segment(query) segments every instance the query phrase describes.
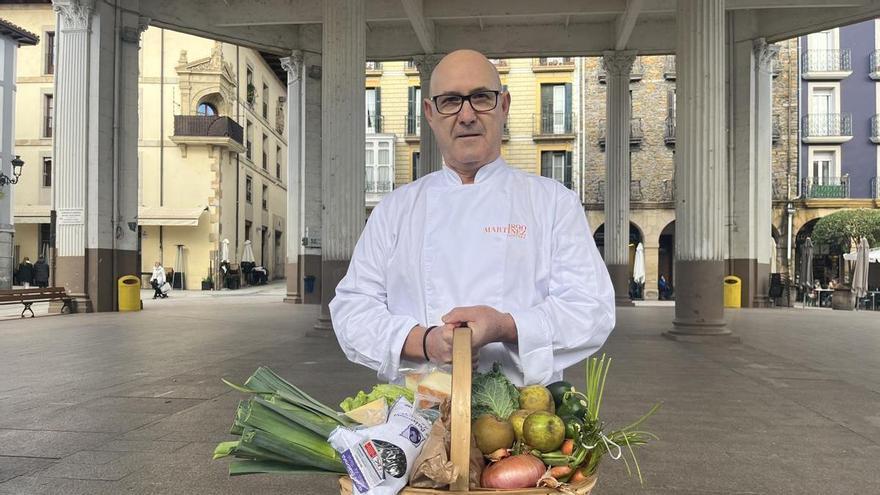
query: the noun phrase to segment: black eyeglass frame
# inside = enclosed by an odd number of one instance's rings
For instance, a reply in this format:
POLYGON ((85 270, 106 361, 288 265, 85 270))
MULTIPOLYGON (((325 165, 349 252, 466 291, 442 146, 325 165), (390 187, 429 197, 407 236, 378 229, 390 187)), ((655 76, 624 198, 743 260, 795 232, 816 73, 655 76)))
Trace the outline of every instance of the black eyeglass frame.
POLYGON ((500 96, 505 90, 482 90, 466 95, 457 95, 443 94, 432 97, 430 99, 434 104, 435 109, 442 115, 457 115, 462 109, 466 101, 476 113, 483 113, 490 112, 496 108, 500 99, 500 96), (495 96, 495 102, 492 108, 484 110, 477 110, 473 105, 470 99, 474 96, 487 93, 493 93, 495 96), (455 112, 447 113, 440 110, 437 99, 443 97, 457 97, 461 98, 459 107, 455 112))

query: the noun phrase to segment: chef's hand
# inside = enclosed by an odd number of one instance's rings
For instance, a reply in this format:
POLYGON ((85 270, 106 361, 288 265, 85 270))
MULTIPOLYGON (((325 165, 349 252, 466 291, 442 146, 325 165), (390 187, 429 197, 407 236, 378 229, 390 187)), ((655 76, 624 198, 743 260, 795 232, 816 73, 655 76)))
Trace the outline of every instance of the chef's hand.
POLYGON ((472 329, 472 342, 473 354, 476 355, 483 346, 492 342, 517 343, 517 330, 515 321, 509 313, 502 313, 489 306, 481 305, 482 306, 459 307, 452 310, 441 318, 444 323, 456 327, 467 325, 472 329))
MULTIPOLYGON (((433 329, 427 336, 426 343, 427 354, 431 362, 438 364, 452 363, 453 345, 453 331, 456 325, 448 324, 444 324, 433 329)), ((472 352, 472 365, 475 370, 479 357, 478 352, 472 352)))

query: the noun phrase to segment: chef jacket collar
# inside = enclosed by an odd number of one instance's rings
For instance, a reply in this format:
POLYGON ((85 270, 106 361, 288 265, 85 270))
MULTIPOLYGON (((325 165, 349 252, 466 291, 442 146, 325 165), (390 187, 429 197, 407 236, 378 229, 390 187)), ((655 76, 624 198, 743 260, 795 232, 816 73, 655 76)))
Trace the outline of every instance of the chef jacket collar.
MULTIPOLYGON (((483 166, 478 170, 474 180, 474 184, 484 182, 489 180, 493 177, 498 175, 505 167, 506 163, 500 155, 497 159, 483 166)), ((462 185, 461 177, 455 171, 444 164, 442 169, 447 181, 455 185, 462 185)))

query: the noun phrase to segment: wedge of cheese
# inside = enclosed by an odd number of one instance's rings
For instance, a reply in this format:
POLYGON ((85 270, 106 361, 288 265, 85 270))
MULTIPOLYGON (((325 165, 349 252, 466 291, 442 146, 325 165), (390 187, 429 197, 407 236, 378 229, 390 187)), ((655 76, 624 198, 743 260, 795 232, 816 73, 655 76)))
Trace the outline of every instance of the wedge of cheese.
POLYGON ((439 406, 442 400, 451 396, 452 388, 452 374, 440 371, 435 371, 425 376, 419 383, 416 390, 416 407, 422 409, 427 409, 439 406))
POLYGON ((385 423, 387 419, 389 409, 388 408, 387 402, 384 398, 380 398, 345 413, 348 417, 364 426, 373 426, 385 423))

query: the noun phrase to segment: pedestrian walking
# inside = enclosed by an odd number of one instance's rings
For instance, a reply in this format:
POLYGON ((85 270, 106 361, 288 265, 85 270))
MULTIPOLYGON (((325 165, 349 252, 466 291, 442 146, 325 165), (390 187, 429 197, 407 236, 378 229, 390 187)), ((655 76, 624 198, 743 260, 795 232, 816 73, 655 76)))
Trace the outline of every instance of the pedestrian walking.
POLYGON ((34 272, 34 266, 30 261, 28 257, 25 257, 19 267, 19 272, 18 276, 20 284, 27 290, 33 282, 34 272))
POLYGON ((155 291, 153 299, 160 298, 167 298, 167 294, 162 291, 162 287, 166 281, 165 270, 159 261, 155 261, 152 275, 150 279, 151 284, 155 291))
POLYGON ((34 277, 33 275, 35 285, 41 288, 45 288, 48 287, 49 277, 49 266, 44 257, 40 256, 36 262, 33 267, 34 273, 34 277))

